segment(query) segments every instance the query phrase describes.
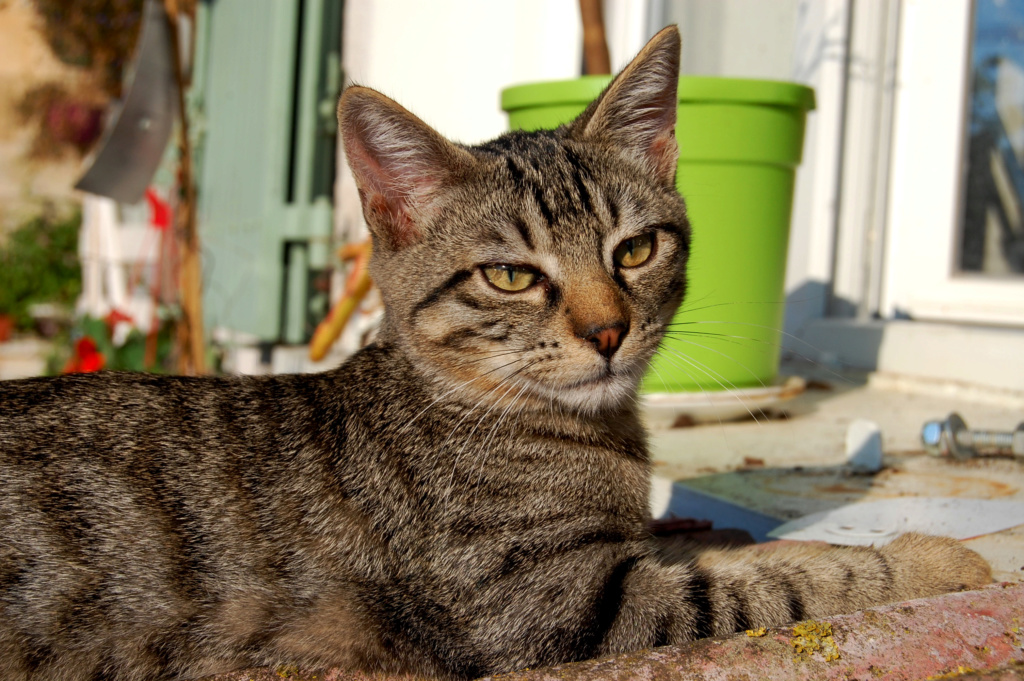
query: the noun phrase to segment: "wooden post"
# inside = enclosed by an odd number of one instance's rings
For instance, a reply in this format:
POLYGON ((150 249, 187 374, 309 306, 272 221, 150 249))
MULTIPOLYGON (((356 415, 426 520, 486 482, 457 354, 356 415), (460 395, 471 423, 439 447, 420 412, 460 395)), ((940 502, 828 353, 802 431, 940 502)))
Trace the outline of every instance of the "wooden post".
POLYGON ((179 199, 176 212, 177 233, 181 243, 179 273, 182 313, 178 328, 179 349, 178 372, 187 375, 206 374, 205 351, 202 310, 202 280, 201 255, 196 216, 196 198, 191 141, 189 133, 189 118, 186 106, 185 94, 190 80, 184 73, 178 19, 182 10, 177 0, 164 0, 171 37, 173 65, 177 87, 180 119, 179 133, 179 199))
POLYGON ((583 30, 584 60, 586 75, 596 75, 611 74, 610 58, 606 38, 601 0, 579 0, 583 30))

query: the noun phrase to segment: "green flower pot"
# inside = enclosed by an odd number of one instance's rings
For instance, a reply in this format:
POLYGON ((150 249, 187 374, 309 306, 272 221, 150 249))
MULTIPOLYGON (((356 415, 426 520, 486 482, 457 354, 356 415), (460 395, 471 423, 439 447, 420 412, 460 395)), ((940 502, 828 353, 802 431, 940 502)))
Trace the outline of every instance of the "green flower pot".
MULTIPOLYGON (((771 81, 684 76, 679 83, 677 137, 680 153, 676 186, 687 201, 693 234, 687 298, 677 315, 671 336, 666 338, 643 384, 646 392, 672 392, 731 389, 770 385, 777 377, 784 308, 784 279, 796 168, 801 160, 806 114, 815 107, 814 90, 803 85, 771 81)), ((611 78, 593 75, 574 80, 521 85, 504 89, 501 102, 513 129, 554 128, 575 118, 602 90, 611 78)))

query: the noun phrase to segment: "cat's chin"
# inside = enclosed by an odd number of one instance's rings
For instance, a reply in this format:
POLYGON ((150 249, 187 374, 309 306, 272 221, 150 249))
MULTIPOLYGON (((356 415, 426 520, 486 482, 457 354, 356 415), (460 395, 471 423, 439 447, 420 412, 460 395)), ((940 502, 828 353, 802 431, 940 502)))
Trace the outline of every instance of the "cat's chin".
POLYGON ((624 373, 605 374, 595 378, 560 386, 542 385, 540 389, 546 399, 552 399, 564 407, 583 414, 594 414, 618 408, 634 399, 638 388, 637 380, 624 373))

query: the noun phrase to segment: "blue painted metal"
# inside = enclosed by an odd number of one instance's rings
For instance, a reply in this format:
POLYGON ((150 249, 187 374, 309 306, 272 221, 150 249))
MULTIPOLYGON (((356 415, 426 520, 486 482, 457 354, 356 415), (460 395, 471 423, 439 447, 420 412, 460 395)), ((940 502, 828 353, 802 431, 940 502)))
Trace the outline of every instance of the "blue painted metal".
POLYGON ((741 529, 746 531, 759 543, 773 540, 767 534, 784 523, 782 520, 748 509, 728 501, 696 490, 679 483, 673 483, 668 507, 661 518, 690 518, 710 520, 715 529, 741 529))

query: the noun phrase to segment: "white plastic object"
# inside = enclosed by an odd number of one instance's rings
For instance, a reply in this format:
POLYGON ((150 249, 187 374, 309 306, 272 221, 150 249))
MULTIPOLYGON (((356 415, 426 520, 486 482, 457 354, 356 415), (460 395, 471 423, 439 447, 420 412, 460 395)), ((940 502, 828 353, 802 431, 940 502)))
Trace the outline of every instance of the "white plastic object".
POLYGON ((852 504, 806 516, 786 523, 769 532, 770 538, 824 542, 843 545, 883 545, 902 533, 915 532, 965 539, 1001 531, 1024 523, 1024 501, 915 497, 900 497, 852 504))
POLYGON ((848 465, 852 471, 860 473, 869 473, 878 472, 882 466, 882 440, 880 428, 877 423, 864 419, 857 419, 849 424, 846 434, 845 449, 848 465))

